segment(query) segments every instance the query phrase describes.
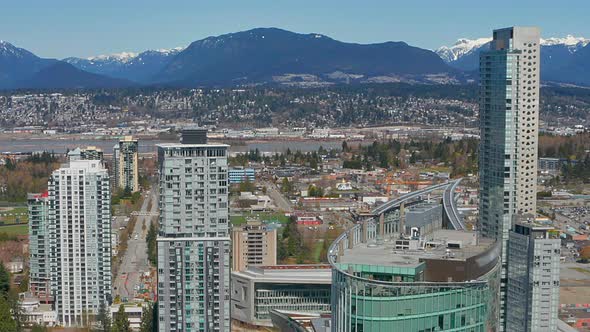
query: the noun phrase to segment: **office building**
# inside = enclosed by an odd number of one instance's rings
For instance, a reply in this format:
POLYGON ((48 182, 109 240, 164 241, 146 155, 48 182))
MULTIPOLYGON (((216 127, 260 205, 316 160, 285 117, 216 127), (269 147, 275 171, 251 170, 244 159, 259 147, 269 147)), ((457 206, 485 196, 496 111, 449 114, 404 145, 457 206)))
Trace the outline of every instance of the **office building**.
POLYGON ((251 168, 246 168, 239 166, 235 167, 233 167, 229 169, 229 180, 230 184, 235 184, 245 182, 254 182, 255 180, 255 170, 251 168))
POLYGON ((49 179, 49 251, 50 285, 58 320, 62 326, 81 326, 87 324, 88 317, 97 313, 101 303, 111 304, 111 219, 109 177, 107 171, 99 160, 73 160, 53 172, 49 179))
POLYGON ((29 250, 30 260, 29 264, 30 268, 29 273, 29 286, 30 292, 42 302, 46 304, 52 302, 49 284, 50 280, 49 269, 49 205, 49 194, 46 192, 42 194, 28 194, 27 199, 28 205, 29 227, 29 250))
POLYGON ((242 271, 232 271, 231 286, 232 290, 231 307, 232 318, 252 325, 263 326, 272 326, 270 310, 279 310, 312 313, 329 313, 331 309, 331 280, 332 273, 330 265, 276 265, 274 266, 252 266, 242 271))
POLYGON ((229 289, 230 267, 230 239, 229 232, 227 144, 208 144, 205 130, 183 130, 180 144, 158 144, 160 206, 160 224, 157 242, 158 254, 158 316, 159 331, 180 331, 184 332, 217 331, 230 331, 230 293, 229 289))
POLYGON ((115 188, 119 190, 123 190, 127 189, 133 192, 139 191, 138 153, 138 140, 134 139, 130 136, 126 136, 116 144, 113 149, 113 169, 115 188))
POLYGON ((233 227, 232 232, 232 271, 242 271, 251 266, 262 265, 269 266, 276 265, 276 249, 277 235, 276 229, 268 229, 267 226, 259 222, 248 222, 247 224, 233 227))
POLYGON ((537 27, 512 27, 494 31, 490 49, 480 53, 480 145, 479 162, 480 180, 479 229, 484 237, 496 239, 502 243, 502 266, 500 300, 502 309, 500 315, 500 330, 504 327, 507 272, 507 245, 513 218, 516 214, 536 214, 537 145, 539 108, 540 33, 537 27))
POLYGON ((533 221, 520 220, 515 223, 509 236, 508 251, 508 272, 507 295, 506 331, 556 331, 558 322, 560 267, 560 249, 561 243, 559 231, 550 226, 537 224, 533 221))

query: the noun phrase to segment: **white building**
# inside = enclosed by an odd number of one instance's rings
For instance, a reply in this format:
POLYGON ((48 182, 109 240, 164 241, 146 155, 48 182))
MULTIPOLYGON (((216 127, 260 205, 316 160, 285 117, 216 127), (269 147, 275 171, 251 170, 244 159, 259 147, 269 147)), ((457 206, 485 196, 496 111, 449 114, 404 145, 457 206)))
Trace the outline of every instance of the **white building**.
POLYGON ((230 244, 229 227, 227 150, 229 146, 222 144, 207 144, 206 130, 183 130, 181 144, 158 144, 158 154, 160 181, 160 226, 158 240, 158 297, 159 331, 230 331, 230 312, 229 308, 230 294, 229 282, 230 272, 230 244))
POLYGON ((39 300, 35 298, 23 298, 20 303, 22 319, 24 324, 30 326, 36 325, 45 326, 49 326, 49 327, 57 325, 57 313, 53 310, 49 304, 41 304, 39 300))
POLYGON ((50 289, 55 301, 54 306, 61 326, 79 326, 85 323, 88 315, 97 313, 102 302, 111 303, 111 222, 109 177, 100 160, 74 160, 53 172, 49 180, 49 198, 50 202, 49 221, 49 245, 50 289))
MULTIPOLYGON (((130 303, 124 304, 124 309, 126 314, 127 314, 131 329, 135 331, 139 330, 141 326, 141 322, 144 306, 140 303, 134 303, 130 303)), ((112 321, 115 321, 118 312, 121 304, 113 304, 110 308, 110 312, 112 321)))

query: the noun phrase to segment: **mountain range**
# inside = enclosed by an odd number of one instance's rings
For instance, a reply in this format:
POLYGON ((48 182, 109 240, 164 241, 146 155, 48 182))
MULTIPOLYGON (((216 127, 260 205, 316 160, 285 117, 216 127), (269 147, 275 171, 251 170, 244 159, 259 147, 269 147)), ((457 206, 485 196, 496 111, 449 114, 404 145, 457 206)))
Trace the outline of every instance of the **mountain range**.
MULTIPOLYGON (((246 31, 210 37, 196 41, 186 47, 123 53, 82 58, 70 57, 60 60, 42 58, 26 50, 0 40, 0 89, 28 89, 114 88, 144 86, 195 87, 211 87, 266 84, 309 86, 319 86, 337 83, 369 83, 402 82, 438 84, 460 84, 476 80, 479 52, 489 47, 490 38, 462 39, 450 47, 442 47, 435 51, 418 48, 402 42, 389 42, 370 44, 361 44, 341 42, 320 34, 301 34, 275 28, 259 28, 246 31)), ((542 40, 542 79, 546 81, 590 85, 590 78, 583 74, 590 68, 590 40, 568 36, 564 38, 551 38, 542 40)))
MULTIPOLYGON (((590 39, 568 35, 563 38, 555 38, 541 39, 541 79, 546 82, 568 83, 588 86, 590 83, 590 78, 587 74, 590 69, 590 39)), ((479 38, 477 39, 459 39, 453 46, 443 46, 436 50, 436 53, 449 65, 466 72, 476 72, 478 68, 479 58, 479 52, 489 49, 491 38, 479 38)))

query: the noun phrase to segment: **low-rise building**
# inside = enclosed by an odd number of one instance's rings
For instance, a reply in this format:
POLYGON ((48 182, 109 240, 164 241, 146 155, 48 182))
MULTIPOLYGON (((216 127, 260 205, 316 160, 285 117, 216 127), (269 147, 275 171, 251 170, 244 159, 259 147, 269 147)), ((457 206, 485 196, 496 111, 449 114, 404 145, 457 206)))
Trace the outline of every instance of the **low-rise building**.
POLYGON ((228 170, 228 176, 230 185, 231 184, 235 184, 244 182, 248 181, 249 182, 254 182, 255 180, 255 170, 252 168, 246 168, 239 166, 235 167, 233 167, 228 170))
POLYGON ((51 304, 44 304, 40 303, 39 299, 35 298, 23 298, 20 303, 21 311, 21 315, 24 325, 29 326, 38 325, 51 327, 57 325, 57 312, 53 310, 51 304))
MULTIPOLYGON (((129 303, 123 304, 124 310, 127 315, 130 326, 132 330, 139 330, 141 326, 141 320, 143 311, 145 305, 150 305, 152 304, 136 303, 133 302, 129 303)), ((117 315, 120 308, 120 304, 115 304, 110 307, 110 313, 113 321, 115 320, 117 315)))
POLYGON ((291 213, 291 218, 299 225, 303 225, 307 226, 314 225, 321 225, 323 222, 322 217, 318 215, 313 213, 300 211, 296 211, 296 212, 291 213))
POLYGON ((276 266, 266 266, 250 267, 244 271, 233 271, 231 277, 231 312, 232 318, 249 324, 261 326, 272 326, 270 314, 271 309, 312 313, 328 313, 332 310, 330 306, 331 300, 330 292, 332 277, 332 272, 329 265, 280 265, 276 266))

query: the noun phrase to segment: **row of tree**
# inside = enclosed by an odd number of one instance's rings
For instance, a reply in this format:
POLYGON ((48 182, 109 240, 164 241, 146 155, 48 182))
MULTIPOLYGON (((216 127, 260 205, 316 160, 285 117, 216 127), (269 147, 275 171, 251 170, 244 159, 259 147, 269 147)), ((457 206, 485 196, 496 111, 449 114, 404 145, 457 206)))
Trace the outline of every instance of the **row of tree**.
POLYGON ((370 145, 366 146, 358 146, 355 150, 345 142, 343 144, 343 152, 345 152, 347 157, 343 162, 343 168, 372 170, 376 167, 391 169, 394 168, 405 168, 408 164, 414 164, 418 162, 428 162, 443 163, 448 166, 452 167, 454 175, 463 175, 467 173, 474 173, 477 171, 478 151, 478 140, 474 139, 465 139, 454 141, 449 138, 444 140, 437 141, 424 139, 425 140, 411 140, 403 143, 397 140, 375 141, 370 145), (406 155, 411 155, 406 160, 406 155))
POLYGON ((47 153, 41 153, 43 154, 31 156, 24 160, 16 162, 9 158, 6 159, 6 165, 0 168, 0 201, 19 202, 26 202, 27 193, 34 192, 44 192, 47 188, 47 182, 50 175, 59 165, 57 158, 53 154, 47 153))

